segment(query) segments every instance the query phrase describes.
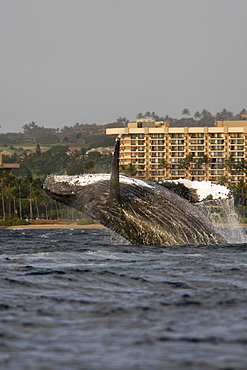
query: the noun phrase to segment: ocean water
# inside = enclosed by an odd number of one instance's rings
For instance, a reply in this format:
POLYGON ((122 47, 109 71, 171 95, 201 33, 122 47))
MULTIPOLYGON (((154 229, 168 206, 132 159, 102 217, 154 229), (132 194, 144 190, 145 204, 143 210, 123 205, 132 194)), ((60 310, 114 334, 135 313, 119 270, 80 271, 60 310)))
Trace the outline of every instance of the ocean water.
POLYGON ((0 369, 85 369, 89 370, 108 369, 130 370, 177 369, 247 369, 247 244, 230 244, 222 246, 170 246, 166 247, 144 246, 132 246, 105 229, 66 229, 40 230, 0 229, 0 369))

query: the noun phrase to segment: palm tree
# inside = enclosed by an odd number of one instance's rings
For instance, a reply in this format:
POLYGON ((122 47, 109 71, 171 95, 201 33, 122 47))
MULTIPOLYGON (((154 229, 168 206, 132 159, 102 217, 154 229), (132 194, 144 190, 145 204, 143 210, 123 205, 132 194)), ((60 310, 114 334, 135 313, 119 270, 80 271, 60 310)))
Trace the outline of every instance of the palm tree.
POLYGON ((200 120, 201 118, 201 113, 198 111, 196 111, 194 115, 194 117, 196 120, 200 120))
POLYGON ((170 169, 170 164, 164 159, 159 159, 159 163, 158 167, 161 169, 170 169))
POLYGON ((29 210, 30 218, 32 221, 34 217, 33 216, 33 192, 34 182, 34 178, 30 175, 26 177, 26 181, 25 181, 28 188, 29 194, 27 198, 28 198, 29 202, 29 210))
POLYGON ((247 171, 247 162, 243 159, 245 158, 241 158, 240 161, 236 161, 234 166, 234 170, 235 169, 237 173, 245 173, 246 175, 247 171))
POLYGON ((23 178, 21 177, 17 177, 15 180, 15 185, 18 189, 18 193, 19 205, 19 217, 22 218, 22 193, 21 189, 23 182, 23 178))
POLYGON ((209 159, 208 155, 204 154, 203 155, 202 157, 198 157, 197 159, 197 163, 199 164, 203 164, 207 165, 209 163, 209 159))
POLYGON ((229 153, 231 154, 229 155, 228 159, 225 160, 225 165, 229 172, 231 173, 232 170, 235 169, 236 163, 236 161, 234 157, 233 153, 229 153))
POLYGON ((5 206, 5 202, 4 185, 5 175, 5 171, 1 171, 0 173, 1 185, 1 194, 2 206, 2 210, 3 218, 5 221, 6 217, 5 206))
POLYGON ((188 108, 184 108, 182 111, 182 115, 188 116, 192 115, 190 113, 190 110, 188 108))
POLYGON ((43 191, 42 191, 40 195, 40 197, 39 201, 40 205, 45 207, 45 216, 47 222, 48 220, 48 206, 51 200, 49 196, 43 191))
POLYGON ((194 158, 192 153, 188 153, 190 154, 187 154, 185 158, 180 162, 179 167, 180 168, 188 170, 189 169, 192 162, 194 162, 194 158))
POLYGON ((137 172, 137 170, 136 166, 135 166, 131 163, 127 164, 129 165, 120 165, 120 171, 130 176, 135 176, 137 172))

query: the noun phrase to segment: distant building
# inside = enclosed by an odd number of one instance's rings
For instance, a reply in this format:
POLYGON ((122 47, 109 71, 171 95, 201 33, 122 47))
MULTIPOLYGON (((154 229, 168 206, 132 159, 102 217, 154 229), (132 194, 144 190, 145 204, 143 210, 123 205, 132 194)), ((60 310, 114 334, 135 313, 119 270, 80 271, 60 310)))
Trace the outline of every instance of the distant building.
POLYGON ((10 157, 12 157, 14 153, 6 150, 2 150, 4 151, 0 152, 0 155, 4 155, 10 157))
POLYGON ((120 145, 120 164, 126 165, 131 163, 137 166, 137 177, 156 180, 184 178, 201 181, 206 179, 216 183, 223 176, 229 177, 232 181, 247 180, 246 172, 243 166, 244 162, 247 158, 247 121, 243 120, 235 121, 226 121, 222 120, 215 123, 215 127, 170 127, 167 121, 157 122, 150 120, 138 120, 135 122, 130 122, 126 128, 112 128, 106 129, 106 135, 117 135, 122 134, 120 145), (234 166, 230 165, 234 162, 234 166))
POLYGON ((5 171, 7 173, 12 173, 12 170, 15 169, 20 168, 20 164, 12 163, 3 163, 2 157, 2 153, 0 153, 0 171, 5 171))
POLYGON ((94 152, 99 152, 101 154, 113 154, 114 150, 114 147, 99 147, 97 148, 93 148, 87 151, 86 154, 88 154, 94 152))

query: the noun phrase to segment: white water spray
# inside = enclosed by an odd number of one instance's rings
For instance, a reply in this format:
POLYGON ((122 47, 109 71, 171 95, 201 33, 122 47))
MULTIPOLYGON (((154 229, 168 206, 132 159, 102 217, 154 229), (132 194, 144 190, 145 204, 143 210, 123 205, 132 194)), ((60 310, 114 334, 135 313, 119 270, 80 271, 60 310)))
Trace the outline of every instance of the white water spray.
POLYGON ((247 242, 247 237, 244 232, 244 228, 240 225, 238 221, 238 217, 235 211, 234 202, 234 198, 230 199, 223 199, 211 200, 199 203, 197 205, 204 214, 214 223, 216 227, 220 228, 221 232, 229 244, 236 243, 238 244, 247 242))

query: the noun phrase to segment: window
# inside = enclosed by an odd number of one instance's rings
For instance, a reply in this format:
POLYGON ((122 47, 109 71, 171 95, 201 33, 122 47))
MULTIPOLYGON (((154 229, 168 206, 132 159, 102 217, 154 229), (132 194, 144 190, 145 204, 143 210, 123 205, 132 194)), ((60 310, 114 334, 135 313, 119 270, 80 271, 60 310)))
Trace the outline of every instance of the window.
POLYGON ((212 163, 223 163, 224 162, 224 158, 211 158, 210 161, 212 163))
POLYGON ((190 140, 190 144, 204 144, 204 140, 190 140))
POLYGON ((224 146, 210 146, 210 149, 213 150, 224 150, 224 146))
POLYGON ((210 173, 212 175, 220 175, 220 176, 224 175, 224 170, 211 170, 210 173))
POLYGON ((192 138, 203 138, 204 137, 204 133, 191 133, 189 136, 192 138))
POLYGON ((180 133, 173 133, 175 134, 171 134, 171 138, 183 138, 184 136, 184 134, 180 133))
POLYGON ((184 140, 171 140, 171 144, 173 145, 184 144, 184 140))
POLYGON ((204 165, 202 164, 192 164, 191 168, 192 167, 194 169, 204 169, 204 165))
POLYGON ((230 136, 230 138, 244 138, 244 134, 242 133, 231 133, 230 136))
POLYGON ((213 157, 223 157, 224 155, 224 153, 222 152, 212 152, 211 155, 213 157))
POLYGON ((224 144, 224 140, 210 140, 210 144, 224 144))
POLYGON ((171 157, 183 157, 184 155, 184 153, 182 152, 173 152, 172 154, 171 152, 171 157))
POLYGON ((230 146, 230 150, 232 151, 237 150, 244 150, 244 146, 238 145, 239 146, 236 145, 234 146, 230 146))
POLYGON ((190 150, 199 150, 203 151, 204 149, 204 147, 202 146, 192 146, 191 145, 190 150))
POLYGON ((212 138, 224 138, 224 134, 222 133, 211 133, 208 135, 212 138))
POLYGON ((244 140, 242 139, 231 139, 230 142, 231 146, 233 144, 244 144, 244 140))
POLYGON ((224 168, 224 164, 212 164, 208 167, 211 169, 223 169, 224 168))
POLYGON ((182 170, 172 170, 171 173, 173 175, 179 175, 177 176, 182 175, 183 176, 184 175, 184 171, 182 170))
POLYGON ((172 146, 171 149, 171 151, 184 151, 184 147, 182 146, 172 146))
POLYGON ((193 175, 203 175, 206 173, 202 170, 192 170, 191 173, 193 175))

